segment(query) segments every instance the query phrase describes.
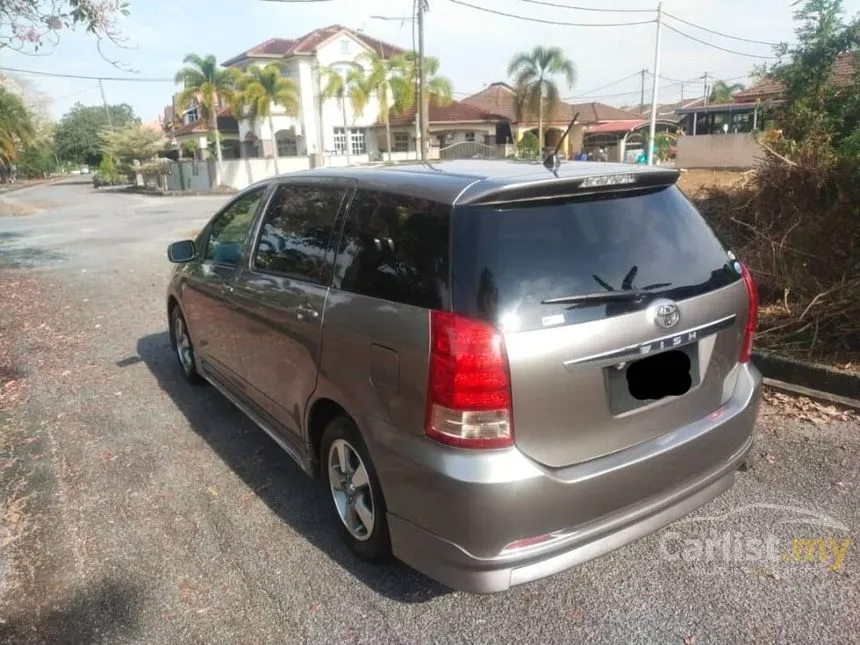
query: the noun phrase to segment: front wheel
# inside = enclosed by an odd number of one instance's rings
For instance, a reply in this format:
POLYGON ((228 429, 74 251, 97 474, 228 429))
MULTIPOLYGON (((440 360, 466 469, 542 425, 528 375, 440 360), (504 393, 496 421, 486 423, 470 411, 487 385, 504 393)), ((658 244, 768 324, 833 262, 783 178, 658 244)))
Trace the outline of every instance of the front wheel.
POLYGON ((390 556, 390 541, 386 516, 386 509, 377 474, 366 447, 354 423, 346 417, 338 417, 331 422, 324 432, 320 454, 324 480, 330 488, 332 504, 346 542, 355 553, 364 559, 372 561, 383 560, 390 556))
POLYGON ((199 384, 204 381, 197 371, 194 350, 187 324, 177 304, 173 309, 171 313, 172 334, 171 337, 172 345, 176 353, 181 371, 185 379, 189 382, 195 384, 199 384))

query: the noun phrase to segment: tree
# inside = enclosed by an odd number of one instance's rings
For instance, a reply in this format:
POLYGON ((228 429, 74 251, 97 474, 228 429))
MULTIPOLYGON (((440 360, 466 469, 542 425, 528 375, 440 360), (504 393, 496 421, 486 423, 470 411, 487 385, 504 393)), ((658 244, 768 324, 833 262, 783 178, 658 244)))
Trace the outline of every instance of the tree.
POLYGON ((31 144, 35 139, 35 131, 30 113, 28 112, 20 98, 3 87, 0 87, 0 165, 8 166, 15 162, 21 149, 31 144))
POLYGON ((214 55, 201 56, 192 52, 183 59, 184 66, 176 74, 175 81, 184 87, 177 97, 176 105, 178 110, 186 110, 196 99, 202 109, 203 117, 207 119, 210 130, 214 132, 217 141, 216 150, 217 161, 222 161, 222 156, 217 119, 217 113, 221 103, 231 104, 235 101, 236 83, 239 74, 238 70, 220 68, 214 55))
POLYGON ((252 124, 258 119, 267 119, 270 131, 275 172, 279 175, 277 143, 272 118, 272 108, 276 105, 283 107, 288 116, 297 116, 299 112, 299 99, 297 85, 293 80, 282 77, 278 64, 270 64, 263 67, 253 65, 248 68, 245 74, 237 78, 238 91, 234 99, 235 111, 239 114, 245 114, 252 124))
POLYGON ((744 90, 745 86, 739 83, 729 84, 724 81, 717 81, 712 88, 708 101, 709 105, 730 103, 732 100, 732 95, 737 92, 744 90))
POLYGON ((362 72, 355 68, 351 68, 343 73, 334 67, 323 67, 321 71, 321 101, 331 98, 336 98, 340 103, 343 121, 343 126, 346 137, 346 146, 345 150, 348 166, 350 162, 350 133, 346 110, 346 101, 348 96, 352 104, 352 108, 355 113, 360 112, 356 105, 361 105, 363 111, 363 105, 360 98, 363 92, 361 88, 363 80, 362 72))
POLYGON ((127 170, 134 160, 147 161, 153 158, 164 145, 164 137, 162 133, 152 128, 133 123, 122 128, 106 129, 101 132, 102 150, 105 156, 117 159, 127 170))
POLYGON ((516 144, 518 156, 525 159, 533 159, 538 157, 540 149, 539 141, 536 135, 532 132, 526 132, 516 144))
POLYGON ((96 37, 100 53, 102 41, 107 40, 120 45, 123 41, 116 22, 119 16, 129 16, 128 3, 120 0, 0 0, 0 53, 7 49, 23 53, 36 53, 46 44, 57 45, 60 32, 67 29, 73 30, 81 27, 96 37))
POLYGON ((390 113, 393 105, 403 100, 399 93, 403 86, 396 81, 397 72, 403 69, 406 60, 401 56, 395 56, 390 59, 386 59, 376 52, 365 52, 358 57, 357 61, 365 67, 361 81, 352 88, 352 101, 357 116, 362 114, 372 94, 376 94, 380 106, 379 119, 385 124, 388 158, 388 162, 392 162, 390 119, 390 113))
POLYGON ((98 165, 102 157, 102 141, 100 135, 101 131, 109 126, 108 113, 110 114, 110 126, 120 128, 140 121, 129 104, 109 105, 106 112, 103 106, 84 106, 77 102, 69 112, 64 115, 57 126, 54 135, 56 153, 61 160, 82 164, 87 164, 94 167, 98 165))
POLYGON ((831 81, 831 73, 835 62, 840 55, 852 53, 857 61, 859 45, 860 22, 856 19, 848 23, 843 20, 842 0, 806 0, 793 15, 799 24, 796 30, 797 43, 790 47, 784 44, 776 49, 780 56, 791 56, 787 65, 778 65, 770 70, 772 75, 784 84, 785 104, 776 117, 788 140, 800 141, 811 137, 825 139, 839 146, 842 140, 850 138, 860 125, 860 69, 856 72, 853 87, 836 87, 831 81))
POLYGON ((537 46, 530 52, 519 53, 510 61, 507 74, 513 78, 517 96, 517 117, 522 118, 526 115, 538 117, 538 136, 541 149, 543 148, 543 120, 545 112, 550 119, 560 100, 558 87, 553 77, 562 74, 568 90, 572 88, 576 79, 576 70, 573 62, 566 58, 562 48, 537 46))
MULTIPOLYGON (((395 75, 392 81, 394 91, 395 103, 394 107, 396 112, 404 112, 418 104, 418 79, 419 73, 416 56, 413 52, 408 52, 402 57, 402 61, 395 70, 395 75)), ((449 79, 439 74, 440 62, 438 58, 430 56, 424 58, 424 63, 427 103, 423 108, 427 112, 431 102, 438 106, 447 106, 453 101, 453 85, 449 79)), ((418 123, 418 110, 416 110, 416 128, 418 123)), ((426 141, 421 143, 426 146, 426 141)))

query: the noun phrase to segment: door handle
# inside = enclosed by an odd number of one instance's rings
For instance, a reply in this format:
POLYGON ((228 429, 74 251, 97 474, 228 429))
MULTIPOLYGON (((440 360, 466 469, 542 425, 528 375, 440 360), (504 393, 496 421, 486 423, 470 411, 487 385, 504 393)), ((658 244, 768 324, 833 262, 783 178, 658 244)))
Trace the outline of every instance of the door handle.
POLYGON ((297 305, 294 310, 297 320, 302 321, 306 319, 313 320, 319 318, 319 312, 315 309, 308 305, 297 305))
POLYGON ((226 294, 230 294, 234 293, 235 290, 233 286, 225 284, 223 284, 219 287, 221 291, 226 294))

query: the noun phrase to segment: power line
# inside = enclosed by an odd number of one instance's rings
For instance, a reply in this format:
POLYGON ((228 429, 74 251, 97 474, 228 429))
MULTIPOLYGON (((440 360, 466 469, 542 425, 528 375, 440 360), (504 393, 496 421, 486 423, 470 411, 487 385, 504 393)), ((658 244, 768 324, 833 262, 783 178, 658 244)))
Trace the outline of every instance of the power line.
POLYGON ((709 47, 733 54, 753 58, 760 59, 773 60, 779 58, 772 56, 766 56, 736 51, 719 46, 690 35, 668 24, 663 25, 668 29, 676 33, 689 39, 709 47))
POLYGON ((770 46, 777 46, 778 43, 756 40, 732 35, 717 31, 697 24, 664 11, 664 16, 666 16, 695 28, 717 35, 727 38, 739 41, 770 46))
POLYGON ((519 0, 523 2, 537 5, 541 5, 560 8, 590 12, 617 13, 655 13, 655 10, 651 9, 609 9, 586 7, 561 4, 539 0, 519 0))
POLYGON ((586 97, 587 95, 595 93, 629 80, 634 77, 638 76, 642 72, 638 71, 630 75, 618 80, 602 86, 582 93, 580 96, 582 98, 586 97))
POLYGON ((526 21, 559 26, 586 27, 614 27, 652 24, 654 20, 637 21, 620 23, 575 23, 535 18, 512 14, 471 4, 460 0, 450 0, 450 2, 484 12, 516 19, 526 21))
POLYGON ((64 78, 70 78, 87 80, 104 81, 133 82, 168 82, 172 83, 176 82, 171 78, 124 77, 91 76, 38 71, 34 70, 27 70, 5 67, 0 67, 0 71, 3 71, 29 75, 64 78))

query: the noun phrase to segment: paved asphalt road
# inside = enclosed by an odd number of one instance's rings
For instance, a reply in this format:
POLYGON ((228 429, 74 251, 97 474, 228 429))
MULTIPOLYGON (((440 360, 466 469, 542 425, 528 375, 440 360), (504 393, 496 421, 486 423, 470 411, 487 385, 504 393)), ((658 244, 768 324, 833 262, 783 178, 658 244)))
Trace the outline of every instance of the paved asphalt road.
POLYGON ((194 388, 181 381, 168 345, 163 296, 168 272, 165 245, 200 228, 224 197, 152 197, 95 190, 79 182, 19 190, 2 198, 37 209, 32 216, 0 219, 0 349, 19 360, 17 374, 6 364, 0 414, 0 642, 91 643, 569 643, 582 641, 616 643, 860 642, 860 427, 849 418, 827 417, 788 402, 763 407, 755 450, 759 463, 753 471, 739 474, 735 488, 692 517, 609 555, 548 579, 490 597, 452 592, 396 562, 379 568, 358 562, 339 542, 320 483, 307 479, 274 444, 210 387, 194 388), (791 539, 825 538, 825 563, 793 562, 791 539))

